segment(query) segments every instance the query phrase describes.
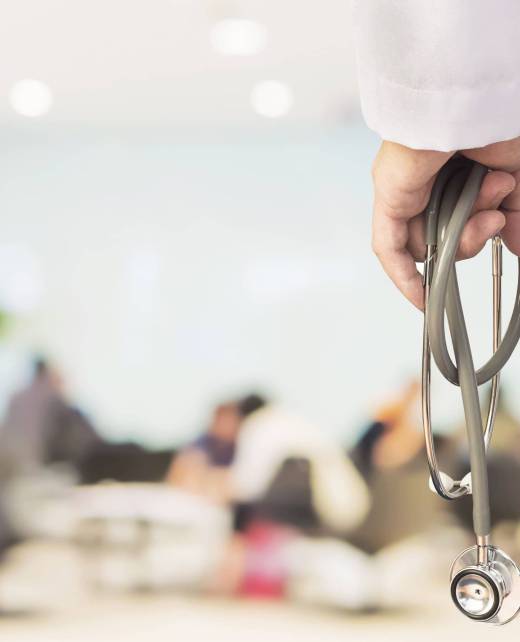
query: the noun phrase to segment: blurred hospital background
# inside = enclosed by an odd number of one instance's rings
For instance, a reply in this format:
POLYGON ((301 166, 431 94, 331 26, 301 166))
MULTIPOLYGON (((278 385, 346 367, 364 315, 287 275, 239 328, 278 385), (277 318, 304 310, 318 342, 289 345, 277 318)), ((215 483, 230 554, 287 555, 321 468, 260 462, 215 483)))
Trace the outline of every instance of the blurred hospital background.
MULTIPOLYGON (((447 578, 451 560, 470 541, 470 504, 443 505, 430 491, 421 430, 418 382, 422 319, 387 280, 370 250, 371 162, 379 142, 361 121, 347 1, 301 2, 294 0, 108 0, 3 0, 0 27, 0 544, 0 635, 8 642, 173 639, 184 642, 252 640, 429 640, 448 633, 482 639, 489 631, 466 622, 450 604, 447 578)), ((519 358, 508 365, 490 465, 495 535, 513 557, 520 554, 520 430, 519 358)), ((463 295, 479 360, 491 349, 491 258, 488 252, 460 269, 463 295)), ((467 470, 462 411, 455 392, 434 379, 434 421, 442 466, 455 475, 467 470)), ((504 318, 513 296, 516 263, 506 256, 504 318)), ((513 640, 514 624, 502 633, 513 640)))

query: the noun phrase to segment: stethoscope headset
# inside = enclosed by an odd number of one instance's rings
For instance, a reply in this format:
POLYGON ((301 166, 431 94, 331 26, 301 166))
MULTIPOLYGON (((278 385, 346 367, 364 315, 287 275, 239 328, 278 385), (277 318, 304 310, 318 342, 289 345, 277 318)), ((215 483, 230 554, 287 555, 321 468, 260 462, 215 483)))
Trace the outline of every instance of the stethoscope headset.
POLYGON ((518 283, 511 319, 502 339, 501 332, 501 300, 502 244, 498 235, 492 241, 493 308, 493 355, 480 369, 475 369, 460 298, 455 262, 462 231, 471 213, 488 168, 461 157, 454 157, 441 170, 434 185, 425 213, 426 256, 424 263, 424 284, 425 304, 422 371, 422 414, 431 486, 443 499, 452 500, 472 494, 473 504, 473 525, 477 544, 458 555, 451 568, 451 597, 457 608, 471 620, 503 625, 513 619, 520 610, 520 570, 513 560, 490 542, 490 512, 486 452, 492 436, 498 397, 500 371, 510 357, 520 337, 520 258, 518 283), (458 482, 439 470, 431 426, 430 375, 431 355, 444 378, 460 388, 463 401, 471 472, 458 482), (484 425, 477 387, 491 380, 491 395, 486 420, 484 425), (446 340, 445 315, 447 319, 455 361, 451 359, 446 340))

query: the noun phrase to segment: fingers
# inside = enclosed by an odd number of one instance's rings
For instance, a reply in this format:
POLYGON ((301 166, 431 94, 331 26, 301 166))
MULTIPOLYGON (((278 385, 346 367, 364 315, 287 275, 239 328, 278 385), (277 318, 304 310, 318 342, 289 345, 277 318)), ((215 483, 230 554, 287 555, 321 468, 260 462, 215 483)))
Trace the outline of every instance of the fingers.
MULTIPOLYGON (((471 217, 465 227, 462 235, 457 254, 457 261, 471 258, 482 250, 488 240, 503 230, 506 225, 506 217, 500 210, 482 210, 471 217)), ((426 253, 426 246, 424 240, 424 216, 415 217, 410 223, 408 249, 415 261, 424 261, 426 253)), ((517 245, 520 255, 520 237, 517 245)))
POLYGON ((407 247, 415 261, 424 261, 426 254, 425 231, 425 219, 423 213, 411 219, 408 226, 409 236, 407 247))
POLYGON ((384 207, 376 200, 374 210, 372 247, 386 273, 408 300, 419 309, 422 310, 424 304, 423 297, 422 276, 418 271, 413 257, 407 248, 408 232, 406 221, 393 218, 386 213, 384 207))
POLYGON ((512 175, 515 184, 514 188, 508 196, 503 200, 502 204, 504 208, 508 211, 516 211, 520 210, 520 171, 515 171, 512 175))
POLYGON ((473 209, 474 212, 491 209, 497 209, 505 198, 515 189, 516 182, 514 178, 510 173, 502 171, 492 171, 487 174, 482 183, 481 188, 473 209))
POLYGON ((520 256, 520 211, 506 212, 506 223, 501 235, 505 244, 510 251, 517 256, 520 256))
MULTIPOLYGON (((424 218, 420 213, 426 205, 435 176, 450 155, 437 152, 422 152, 391 143, 384 142, 374 164, 374 183, 375 191, 373 225, 373 248, 387 274, 406 297, 421 310, 423 306, 422 278, 415 265, 415 261, 423 261, 425 254, 424 229, 424 218)), ((463 232, 457 257, 461 259, 470 258, 479 252, 490 238, 504 229, 506 243, 511 244, 520 253, 520 189, 513 202, 512 194, 516 184, 515 178, 509 172, 493 171, 486 175, 474 207, 474 211, 463 232), (503 201, 517 208, 518 215, 511 215, 508 227, 503 213, 498 209, 503 201)))
POLYGON ((510 173, 499 171, 492 171, 486 175, 474 207, 474 213, 468 221, 462 235, 456 259, 461 260, 473 257, 482 250, 488 240, 501 231, 506 223, 506 217, 498 209, 505 197, 513 191, 516 185, 514 177, 510 173))
POLYGON ((504 200, 502 205, 506 218, 506 224, 502 231, 502 237, 509 250, 516 255, 520 257, 520 170, 512 174, 516 181, 516 188, 504 200))
POLYGON ((443 152, 412 150, 396 143, 384 142, 376 158, 373 169, 374 187, 373 248, 387 274, 406 297, 419 309, 423 309, 423 298, 422 277, 416 267, 414 259, 408 248, 409 235, 408 230, 408 221, 421 212, 426 205, 435 175, 452 154, 443 152))
MULTIPOLYGON (((406 297, 419 309, 423 308, 422 278, 414 263, 425 259, 424 218, 421 214, 427 202, 435 176, 452 154, 428 151, 412 150, 397 144, 384 142, 375 161, 373 172, 375 190, 373 224, 373 248, 387 274, 406 297)), ((505 171, 493 171, 488 173, 484 180, 472 214, 463 231, 457 257, 461 259, 470 258, 479 252, 490 238, 501 231, 505 243, 511 251, 520 256, 520 171, 518 171, 520 154, 520 138, 477 150, 465 150, 464 155, 479 161, 490 167, 499 167, 505 171)))
POLYGON ((499 233, 504 227, 506 223, 506 218, 503 213, 497 210, 482 210, 471 217, 464 228, 457 254, 457 260, 461 260, 471 258, 481 251, 489 239, 499 233))
MULTIPOLYGON (((498 209, 504 198, 515 188, 515 178, 507 172, 495 171, 489 173, 483 181, 480 192, 474 207, 474 212, 466 225, 462 235, 457 258, 459 260, 470 258, 474 256, 483 248, 487 241, 504 228, 506 221, 504 216, 498 209)), ((424 239, 424 220, 422 215, 410 220, 408 248, 415 260, 420 261, 424 260, 426 250, 424 239)), ((520 192, 518 198, 520 207, 520 192)))

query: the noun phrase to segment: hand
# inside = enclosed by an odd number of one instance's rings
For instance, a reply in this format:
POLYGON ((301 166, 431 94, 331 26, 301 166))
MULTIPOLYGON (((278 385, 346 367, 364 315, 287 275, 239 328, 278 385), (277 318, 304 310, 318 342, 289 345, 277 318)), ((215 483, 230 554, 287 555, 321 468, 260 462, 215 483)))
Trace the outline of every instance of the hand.
MULTIPOLYGON (((424 260, 425 252, 423 210, 427 203, 437 173, 454 153, 411 149, 395 143, 384 141, 381 146, 373 165, 374 197, 373 224, 373 248, 387 274, 406 297, 419 309, 423 309, 423 296, 422 277, 414 262, 424 260)), ((471 258, 480 251, 488 240, 499 232, 508 248, 516 255, 520 255, 520 138, 462 152, 466 156, 493 169, 485 178, 472 215, 466 225, 461 240, 458 259, 471 258)))

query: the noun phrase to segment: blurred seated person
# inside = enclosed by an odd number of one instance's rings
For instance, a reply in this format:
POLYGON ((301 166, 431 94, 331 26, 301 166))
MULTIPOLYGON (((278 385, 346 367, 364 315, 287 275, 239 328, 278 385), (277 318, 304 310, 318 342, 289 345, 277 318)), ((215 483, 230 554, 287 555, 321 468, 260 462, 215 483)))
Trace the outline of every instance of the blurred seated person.
MULTIPOLYGON (((382 405, 374 414, 374 418, 351 452, 352 459, 367 482, 372 494, 372 507, 365 521, 348 540, 366 552, 375 553, 385 547, 412 536, 426 532, 429 528, 438 524, 439 516, 443 503, 428 487, 428 472, 420 412, 420 383, 415 379, 406 384, 393 400, 382 405)), ((447 438, 435 437, 435 442, 443 461, 443 470, 453 470, 455 459, 455 445, 447 438)))
POLYGON ((231 494, 235 507, 235 531, 222 564, 216 587, 220 591, 277 596, 283 594, 289 576, 286 555, 290 542, 303 535, 322 536, 329 534, 346 535, 360 523, 367 512, 370 501, 366 485, 339 445, 319 427, 274 403, 268 403, 248 415, 242 424, 237 443, 237 449, 231 476, 231 494))
POLYGON ((229 471, 235 457, 236 443, 242 422, 248 415, 264 405, 265 401, 258 395, 250 395, 239 402, 232 401, 220 404, 215 409, 208 429, 205 433, 183 449, 174 459, 167 474, 167 482, 189 492, 204 496, 213 501, 224 503, 229 501, 229 471))
POLYGON ((0 455, 3 473, 9 476, 29 472, 54 461, 65 461, 74 466, 79 465, 79 461, 98 440, 95 430, 83 414, 69 403, 65 396, 60 375, 45 359, 39 357, 34 360, 32 377, 28 384, 13 395, 8 404, 6 415, 0 431, 0 455))
POLYGON ((396 468, 412 459, 422 448, 424 443, 422 431, 420 429, 419 401, 420 385, 416 379, 407 383, 394 399, 383 404, 374 414, 373 419, 350 454, 364 477, 369 477, 371 472, 375 469, 384 468, 396 468))
POLYGON ((274 519, 296 527, 300 526, 296 509, 303 504, 302 499, 307 495, 311 497, 312 509, 320 527, 336 533, 347 532, 363 518, 369 506, 369 496, 365 483, 339 445, 318 426, 274 403, 270 403, 254 412, 243 422, 237 445, 237 450, 231 481, 234 501, 251 508, 251 514, 272 514, 274 519), (301 487, 304 482, 308 487, 306 491, 301 487))

